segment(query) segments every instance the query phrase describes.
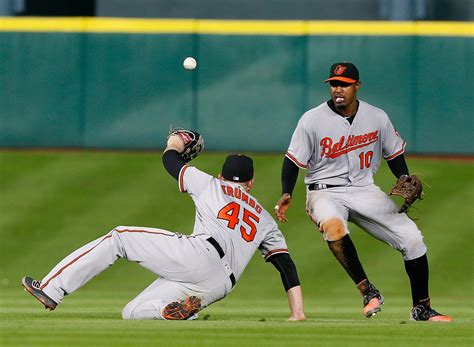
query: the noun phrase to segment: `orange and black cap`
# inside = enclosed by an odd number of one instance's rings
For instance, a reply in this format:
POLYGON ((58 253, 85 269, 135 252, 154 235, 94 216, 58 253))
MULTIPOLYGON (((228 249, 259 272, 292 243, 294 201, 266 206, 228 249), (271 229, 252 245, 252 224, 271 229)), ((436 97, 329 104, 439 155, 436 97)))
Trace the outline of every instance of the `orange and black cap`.
POLYGON ((341 63, 336 63, 331 66, 330 71, 329 78, 324 81, 325 82, 336 80, 348 83, 354 83, 359 82, 359 72, 357 68, 354 64, 347 62, 339 62, 341 63))

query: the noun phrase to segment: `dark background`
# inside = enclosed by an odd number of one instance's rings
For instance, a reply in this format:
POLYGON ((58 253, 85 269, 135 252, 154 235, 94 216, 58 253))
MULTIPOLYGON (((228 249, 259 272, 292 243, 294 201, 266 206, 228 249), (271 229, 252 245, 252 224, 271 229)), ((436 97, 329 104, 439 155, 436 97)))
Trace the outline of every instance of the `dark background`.
POLYGON ((273 19, 340 20, 414 20, 449 21, 472 21, 474 17, 474 0, 358 0, 354 1, 340 0, 192 0, 72 0, 0 0, 0 15, 33 16, 85 16, 120 17, 177 18, 197 18, 242 19, 273 19))

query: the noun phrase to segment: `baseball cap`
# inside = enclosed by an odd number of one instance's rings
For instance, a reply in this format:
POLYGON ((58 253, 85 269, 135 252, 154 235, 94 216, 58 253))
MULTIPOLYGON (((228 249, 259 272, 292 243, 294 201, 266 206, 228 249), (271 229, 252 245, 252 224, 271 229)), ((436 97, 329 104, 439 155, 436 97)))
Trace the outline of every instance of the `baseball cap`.
POLYGON ((336 63, 331 66, 329 78, 323 82, 328 82, 333 80, 337 80, 349 83, 355 83, 359 81, 359 72, 357 68, 354 64, 347 62, 339 62, 341 63, 336 63))
POLYGON ((223 165, 221 174, 226 180, 236 182, 245 182, 250 181, 253 177, 254 171, 253 164, 253 160, 249 157, 242 154, 232 154, 227 157, 223 165))

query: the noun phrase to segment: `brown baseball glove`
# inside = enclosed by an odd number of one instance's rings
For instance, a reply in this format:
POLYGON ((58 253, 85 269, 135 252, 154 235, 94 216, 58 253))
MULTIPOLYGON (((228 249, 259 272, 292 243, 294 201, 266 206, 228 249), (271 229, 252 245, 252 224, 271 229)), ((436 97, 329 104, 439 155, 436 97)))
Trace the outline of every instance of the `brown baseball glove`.
POLYGON ((407 212, 408 210, 417 199, 422 199, 423 195, 423 190, 422 183, 420 179, 417 175, 404 175, 399 178, 394 186, 390 189, 389 195, 394 195, 401 196, 404 200, 404 204, 399 208, 399 213, 407 212))

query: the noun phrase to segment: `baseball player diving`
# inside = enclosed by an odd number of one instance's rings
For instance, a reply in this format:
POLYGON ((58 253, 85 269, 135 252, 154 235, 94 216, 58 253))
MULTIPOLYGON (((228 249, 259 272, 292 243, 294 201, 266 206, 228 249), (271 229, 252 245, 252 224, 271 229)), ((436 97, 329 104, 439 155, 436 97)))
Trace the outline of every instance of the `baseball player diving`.
POLYGON ((279 221, 286 222, 286 212, 292 202, 292 194, 300 168, 306 170, 305 182, 307 190, 306 203, 307 214, 320 230, 331 251, 354 282, 362 295, 365 316, 370 317, 379 312, 384 301, 383 296, 368 279, 349 234, 348 221, 353 222, 374 237, 388 244, 402 254, 411 286, 412 306, 409 318, 416 321, 452 321, 451 317, 437 312, 431 307, 428 289, 428 263, 426 254, 427 248, 423 241, 423 237, 416 225, 405 213, 408 208, 421 194, 421 183, 415 174, 410 176, 404 156, 405 143, 395 129, 386 113, 381 109, 357 99, 357 93, 361 86, 358 69, 353 63, 342 62, 331 65, 329 77, 330 100, 308 111, 300 118, 293 135, 283 162, 281 177, 282 181, 282 196, 277 202, 274 210, 279 221), (383 192, 374 183, 373 177, 380 165, 382 156, 398 180, 391 193, 405 196, 405 203, 401 209, 383 192))
POLYGON ((110 266, 120 257, 138 263, 159 277, 125 306, 122 312, 123 319, 149 319, 188 320, 196 318, 199 311, 229 294, 245 269, 254 253, 258 248, 266 261, 272 263, 280 273, 283 285, 287 293, 291 314, 288 320, 293 321, 305 320, 301 289, 296 268, 289 254, 285 239, 273 218, 249 192, 254 184, 253 175, 254 171, 252 159, 244 155, 231 155, 226 158, 218 179, 186 163, 201 153, 203 146, 202 136, 194 131, 178 130, 170 134, 162 159, 164 167, 178 182, 179 190, 190 195, 196 207, 195 221, 193 233, 188 236, 161 229, 129 226, 119 226, 100 238, 85 245, 64 258, 40 281, 27 277, 22 280, 22 286, 48 309, 53 311, 66 295, 73 293, 110 266))

